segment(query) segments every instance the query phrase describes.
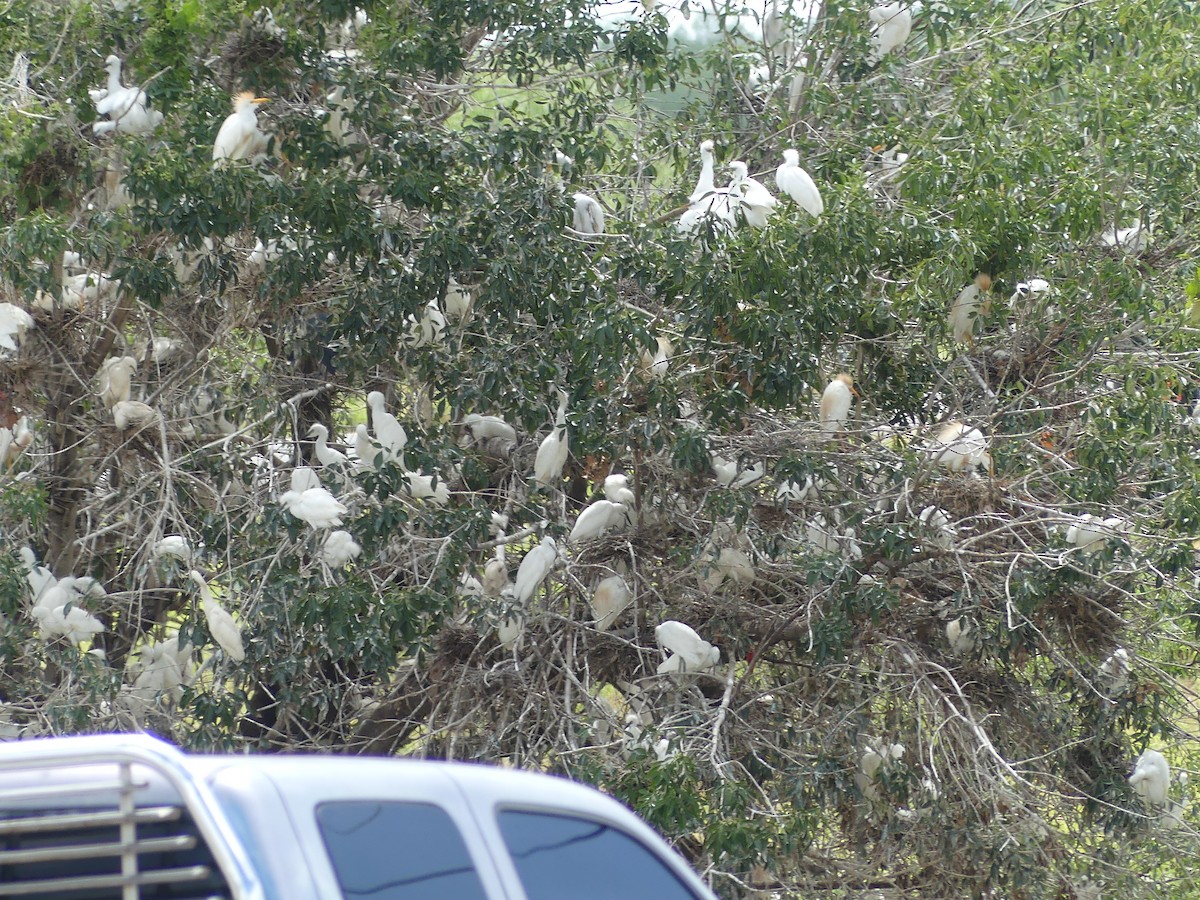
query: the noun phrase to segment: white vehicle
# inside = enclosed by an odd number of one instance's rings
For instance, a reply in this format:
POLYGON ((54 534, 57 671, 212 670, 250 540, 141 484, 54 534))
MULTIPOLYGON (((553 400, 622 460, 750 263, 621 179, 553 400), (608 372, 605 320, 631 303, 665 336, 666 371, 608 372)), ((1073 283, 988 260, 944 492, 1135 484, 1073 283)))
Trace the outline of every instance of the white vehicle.
POLYGON ((676 852, 625 806, 593 789, 551 776, 470 764, 323 755, 189 755, 154 737, 134 734, 50 738, 0 744, 0 896, 52 897, 56 900, 218 898, 261 900, 452 898, 456 900, 550 900, 556 898, 711 900, 715 897, 676 852))

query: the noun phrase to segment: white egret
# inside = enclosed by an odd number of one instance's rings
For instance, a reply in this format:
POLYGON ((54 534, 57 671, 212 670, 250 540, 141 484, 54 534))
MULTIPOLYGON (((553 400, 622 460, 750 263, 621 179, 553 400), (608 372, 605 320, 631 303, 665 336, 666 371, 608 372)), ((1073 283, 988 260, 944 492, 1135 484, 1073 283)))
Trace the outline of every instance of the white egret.
MULTIPOLYGON (((105 301, 114 300, 121 287, 121 280, 112 278, 104 273, 90 272, 63 277, 59 305, 67 310, 102 309, 105 301)), ((52 296, 40 291, 35 300, 35 306, 47 311, 51 311, 56 307, 52 296)))
POLYGON ((690 626, 675 620, 667 620, 657 626, 655 632, 657 644, 670 654, 658 667, 658 674, 693 672, 703 671, 716 665, 720 660, 720 653, 719 649, 701 638, 690 626))
POLYGON ((1125 692, 1129 684, 1129 676, 1132 670, 1132 666, 1129 653, 1125 648, 1117 648, 1101 665, 1098 669, 1098 680, 1103 693, 1110 698, 1119 696, 1125 692))
POLYGON ((558 548, 551 536, 545 536, 540 544, 527 553, 519 566, 513 591, 514 603, 525 605, 552 569, 558 556, 558 548))
POLYGON ((723 189, 706 195, 693 203, 689 207, 680 217, 676 224, 676 228, 680 233, 691 234, 698 232, 704 219, 710 219, 712 228, 717 231, 732 231, 737 224, 736 211, 741 201, 739 192, 729 189, 723 189))
POLYGON ((710 463, 715 477, 720 485, 733 488, 741 488, 754 483, 765 476, 765 464, 760 461, 745 469, 740 467, 737 460, 727 458, 715 452, 710 452, 710 463))
POLYGON ((947 623, 945 627, 945 633, 952 651, 955 655, 962 656, 970 654, 976 648, 976 635, 974 627, 970 621, 964 617, 959 617, 947 623))
POLYGON ((1148 808, 1161 807, 1166 803, 1170 779, 1170 767, 1161 753, 1152 749, 1146 749, 1138 758, 1135 767, 1128 780, 1134 791, 1148 808))
POLYGON ((329 433, 327 428, 322 423, 314 423, 308 431, 308 436, 315 437, 314 454, 318 462, 325 466, 336 468, 344 467, 348 461, 345 454, 329 446, 328 441, 329 433))
POLYGON ((695 187, 688 198, 689 204, 695 204, 705 197, 713 193, 715 189, 714 180, 714 141, 706 140, 700 144, 701 163, 702 161, 701 173, 695 187))
POLYGON ((618 473, 613 473, 606 477, 602 487, 605 499, 617 503, 624 504, 629 507, 634 507, 636 499, 634 492, 629 486, 628 476, 618 473))
POLYGON ((198 571, 193 570, 188 574, 192 581, 196 583, 200 593, 202 606, 209 632, 218 645, 235 662, 240 663, 246 658, 240 629, 230 613, 216 600, 207 582, 198 571))
POLYGON ((192 553, 189 541, 181 534, 171 534, 163 537, 155 543, 152 553, 155 558, 171 558, 186 562, 190 561, 192 553))
POLYGON ((1126 533, 1129 529, 1129 523, 1119 517, 1101 518, 1092 514, 1086 513, 1081 515, 1066 529, 1065 538, 1067 542, 1085 550, 1099 549, 1110 539, 1126 533))
POLYGON ((613 575, 602 580, 597 586, 589 602, 595 620, 595 626, 598 631, 607 631, 632 601, 632 594, 625 580, 619 575, 613 575))
POLYGON ((805 482, 801 484, 792 480, 785 480, 776 488, 775 497, 776 501, 784 503, 791 502, 802 502, 810 497, 816 497, 818 492, 811 475, 806 477, 805 482))
POLYGON ((427 500, 438 506, 445 506, 450 501, 450 492, 445 480, 435 475, 428 475, 417 472, 404 472, 409 493, 414 499, 427 500))
POLYGON ((27 416, 21 415, 12 427, 0 426, 0 467, 9 467, 16 463, 17 458, 31 445, 34 436, 32 431, 29 427, 27 416))
POLYGON ((8 302, 0 302, 0 348, 11 353, 17 352, 19 343, 23 340, 26 333, 34 324, 34 320, 26 310, 8 302))
POLYGON ((556 486, 561 482, 563 470, 569 456, 569 442, 566 424, 566 412, 569 398, 565 392, 559 391, 560 403, 556 414, 554 426, 551 431, 539 446, 534 462, 534 482, 548 488, 556 486))
MULTIPOLYGON (((403 465, 403 451, 407 443, 407 436, 405 430, 396 417, 386 410, 384 394, 378 390, 367 393, 367 404, 371 412, 371 420, 376 439, 385 458, 403 465)), ((360 448, 359 453, 361 459, 363 454, 360 448)))
POLYGON ((224 161, 246 160, 252 163, 259 162, 266 157, 271 137, 258 128, 257 105, 268 102, 268 98, 256 98, 252 92, 241 92, 235 96, 233 103, 234 111, 224 120, 215 139, 212 157, 215 166, 224 161))
POLYGON ((474 298, 471 289, 463 287, 452 275, 448 281, 447 287, 442 298, 442 305, 447 315, 463 322, 470 314, 473 308, 474 298))
POLYGON ((506 587, 512 587, 512 583, 509 579, 507 567, 502 551, 502 547, 497 547, 497 554, 485 565, 481 582, 484 594, 489 597, 499 598, 506 587))
POLYGON ((889 53, 902 47, 907 40, 912 30, 912 8, 905 3, 893 2, 876 5, 868 13, 872 28, 871 38, 872 44, 871 62, 876 63, 889 53))
POLYGON ((64 636, 72 643, 77 645, 106 630, 103 623, 77 603, 77 597, 72 596, 68 602, 52 606, 43 604, 33 607, 32 614, 39 625, 41 638, 48 641, 57 636, 64 636))
POLYGON ((334 569, 341 568, 347 565, 361 554, 362 548, 348 531, 342 530, 336 530, 329 533, 322 545, 322 559, 326 565, 334 569))
POLYGON ((483 415, 472 413, 463 417, 462 424, 467 426, 476 442, 493 439, 500 441, 507 445, 515 445, 517 441, 516 431, 501 418, 493 415, 483 415))
POLYGON ((917 519, 932 533, 934 545, 943 550, 952 550, 955 542, 956 532, 947 512, 939 506, 931 505, 921 510, 917 519))
POLYGON ((775 181, 778 189, 787 195, 803 209, 815 218, 820 218, 824 209, 823 200, 819 190, 808 172, 799 165, 799 152, 794 149, 784 149, 784 163, 776 170, 775 181))
POLYGON ((1015 286, 1014 291, 1009 300, 1010 307, 1015 307, 1019 301, 1037 296, 1046 292, 1051 288, 1049 282, 1041 278, 1032 278, 1027 281, 1018 282, 1015 286))
POLYGON ((605 213, 599 202, 590 195, 583 193, 575 193, 573 197, 574 205, 572 223, 573 230, 579 234, 591 236, 599 236, 605 234, 605 213))
POLYGON ((624 504, 605 500, 596 500, 580 513, 568 538, 568 543, 573 543, 598 537, 607 530, 624 522, 627 508, 624 504))
POLYGON ((737 547, 722 547, 715 558, 703 572, 700 582, 701 587, 708 592, 716 592, 727 580, 739 585, 752 584, 756 576, 754 564, 747 552, 737 547))
POLYGON ((749 176, 746 163, 739 160, 729 164, 734 175, 729 188, 731 197, 736 194, 738 198, 738 206, 745 217, 747 223, 752 227, 761 229, 766 226, 768 218, 778 201, 758 180, 749 176))
POLYGON ((510 651, 514 650, 518 645, 523 631, 523 622, 520 616, 515 615, 498 622, 496 629, 497 639, 501 646, 510 651))
POLYGON ((50 589, 57 585, 58 581, 48 568, 39 564, 32 548, 26 546, 20 548, 19 552, 26 575, 26 580, 30 588, 32 604, 38 605, 41 597, 50 589))
POLYGON ((93 133, 97 135, 115 131, 130 134, 148 133, 154 130, 163 119, 163 113, 150 109, 145 92, 136 86, 123 86, 121 82, 121 61, 116 55, 109 55, 105 61, 108 74, 106 88, 89 92, 98 114, 107 117, 107 121, 97 121, 92 124, 93 133))
POLYGON ((132 374, 138 369, 138 362, 133 356, 108 358, 100 365, 100 387, 99 396, 104 408, 112 408, 116 403, 130 400, 132 374))
POLYGON ((905 752, 905 747, 897 742, 889 745, 883 742, 873 743, 869 742, 861 754, 859 765, 859 771, 855 773, 854 780, 863 797, 870 801, 877 801, 879 797, 878 790, 880 770, 888 768, 898 763, 905 752))
POLYGON ((130 428, 138 430, 157 424, 160 416, 155 408, 141 401, 123 400, 112 405, 112 412, 115 426, 120 432, 130 428))
POLYGON ((314 529, 323 529, 342 525, 342 516, 347 515, 347 508, 326 489, 322 487, 310 487, 302 491, 290 490, 283 493, 279 498, 279 503, 293 516, 304 521, 314 529))
POLYGON ((375 462, 382 452, 378 443, 370 437, 366 424, 361 423, 356 426, 355 433, 354 447, 359 469, 375 469, 375 462))
POLYGON ((138 672, 134 682, 134 694, 146 700, 151 700, 160 695, 165 695, 173 701, 181 699, 183 686, 189 683, 194 674, 190 660, 194 648, 189 644, 180 645, 178 632, 164 641, 145 644, 139 649, 138 672))
POLYGON ((320 488, 322 485, 319 477, 315 470, 307 466, 295 466, 290 475, 290 490, 298 493, 313 488, 320 488))
POLYGON ((1132 255, 1138 255, 1147 247, 1152 237, 1152 224, 1139 222, 1124 228, 1118 228, 1115 223, 1101 234, 1100 240, 1105 246, 1119 248, 1132 255))
POLYGON ((419 319, 414 316, 408 316, 406 320, 409 324, 409 328, 404 340, 407 347, 418 348, 435 345, 441 342, 443 333, 447 325, 446 319, 436 300, 431 300, 425 306, 419 319))
POLYGON ((645 379, 657 380, 662 378, 667 374, 670 358, 673 352, 673 346, 669 340, 661 336, 656 336, 656 348, 652 353, 649 348, 643 350, 640 357, 640 369, 639 374, 645 379))
POLYGON ((820 403, 820 428, 824 435, 831 436, 842 431, 849 416, 849 411, 856 393, 852 376, 847 373, 839 373, 824 389, 820 403))
POLYGON ((991 290, 992 280, 989 274, 980 272, 975 276, 974 281, 961 289, 954 299, 949 315, 949 324, 954 342, 974 345, 973 331, 980 315, 987 315, 988 303, 981 302, 984 294, 991 290))
POLYGON ((949 471, 959 473, 972 471, 977 467, 991 472, 993 467, 987 437, 978 429, 957 421, 951 421, 940 428, 929 451, 935 460, 949 471))

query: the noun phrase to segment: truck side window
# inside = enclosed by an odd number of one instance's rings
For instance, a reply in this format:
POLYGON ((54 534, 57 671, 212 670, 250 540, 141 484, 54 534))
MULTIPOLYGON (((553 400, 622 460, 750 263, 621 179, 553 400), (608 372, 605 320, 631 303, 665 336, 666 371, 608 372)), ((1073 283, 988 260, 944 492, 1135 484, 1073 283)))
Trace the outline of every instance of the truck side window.
POLYGON ((486 895, 462 837, 447 812, 433 804, 366 801, 338 801, 319 804, 316 811, 317 822, 343 893, 347 899, 366 897, 375 900, 430 900, 453 897, 465 900, 486 900, 486 895))
POLYGON ((638 841, 623 832, 602 823, 566 815, 504 810, 498 814, 499 827, 529 900, 557 900, 565 897, 580 900, 694 900, 694 896, 659 858, 638 841))

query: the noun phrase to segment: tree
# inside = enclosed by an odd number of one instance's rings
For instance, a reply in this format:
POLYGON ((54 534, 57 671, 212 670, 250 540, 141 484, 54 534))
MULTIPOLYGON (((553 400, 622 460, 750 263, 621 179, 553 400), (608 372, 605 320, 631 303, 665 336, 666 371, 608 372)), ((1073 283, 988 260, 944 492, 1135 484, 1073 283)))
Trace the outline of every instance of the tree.
MULTIPOLYGON (((11 8, 2 51, 16 60, 4 88, 3 300, 32 314, 1 363, 10 464, 4 479, 3 714, 12 735, 147 727, 193 748, 311 749, 504 761, 585 778, 631 802, 731 897, 765 889, 805 896, 1089 896, 1088 890, 1185 897, 1195 884, 1174 855, 1191 844, 1185 784, 1172 783, 1168 805, 1149 808, 1125 779, 1148 744, 1186 768, 1195 603, 1195 295, 1195 7, 1177 3, 942 3, 915 10, 912 35, 881 58, 862 3, 729 16, 665 8, 617 15, 586 2, 410 3, 356 9, 337 0, 266 7, 215 0, 11 8), (782 197, 764 229, 703 219, 691 235, 678 230, 704 138, 716 142, 718 186, 737 157, 766 178, 793 147, 825 198, 817 220, 782 197), (108 52, 164 119, 151 134, 92 134, 108 52), (253 90, 267 158, 213 164, 211 143, 236 91, 253 90), (557 435, 558 390, 567 393, 565 474, 540 487, 531 478, 541 441, 557 435), (663 663, 655 627, 670 620, 695 629, 697 661, 718 647, 717 665, 663 663), (821 428, 818 398, 839 371, 860 390, 843 429, 821 428), (593 508, 608 526, 586 541, 569 535, 612 472, 625 509, 593 508), (568 229, 576 189, 599 199, 608 215, 602 238, 568 229), (319 464, 309 432, 317 423, 352 462, 319 464), (388 413, 397 416, 407 443, 379 453, 388 413), (956 341, 948 318, 956 296, 962 295, 966 329, 956 341), (352 459, 371 390, 384 394, 352 459), (605 578, 608 608, 589 606, 605 578)), ((686 630, 661 632, 677 653, 686 630)))

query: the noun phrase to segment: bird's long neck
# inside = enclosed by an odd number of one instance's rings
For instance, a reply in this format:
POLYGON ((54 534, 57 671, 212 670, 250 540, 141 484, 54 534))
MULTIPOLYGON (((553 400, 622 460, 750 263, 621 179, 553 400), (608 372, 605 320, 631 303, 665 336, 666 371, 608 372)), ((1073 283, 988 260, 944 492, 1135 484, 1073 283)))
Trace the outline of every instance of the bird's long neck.
POLYGON ((114 65, 109 68, 107 88, 110 96, 124 89, 121 81, 121 69, 120 65, 114 65))
POLYGON ((704 152, 702 155, 702 170, 697 188, 698 192, 705 193, 711 193, 714 189, 714 171, 713 156, 711 152, 704 152))

